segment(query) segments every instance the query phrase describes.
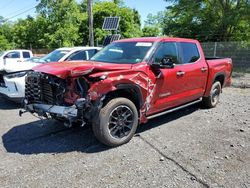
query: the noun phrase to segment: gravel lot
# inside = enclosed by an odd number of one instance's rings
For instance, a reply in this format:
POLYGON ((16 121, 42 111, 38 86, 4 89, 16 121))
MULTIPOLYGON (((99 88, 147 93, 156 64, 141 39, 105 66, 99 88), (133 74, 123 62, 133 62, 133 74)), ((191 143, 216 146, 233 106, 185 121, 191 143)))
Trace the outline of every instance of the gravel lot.
POLYGON ((39 121, 29 114, 24 114, 22 118, 18 117, 19 106, 0 97, 0 133, 1 137, 0 152, 0 187, 122 187, 250 187, 250 89, 226 88, 223 92, 220 104, 214 109, 203 109, 198 105, 187 108, 177 112, 166 115, 150 121, 146 124, 140 126, 136 136, 127 144, 117 148, 108 148, 100 144, 94 137, 90 127, 76 127, 68 129, 58 122, 45 120, 43 128, 39 121))

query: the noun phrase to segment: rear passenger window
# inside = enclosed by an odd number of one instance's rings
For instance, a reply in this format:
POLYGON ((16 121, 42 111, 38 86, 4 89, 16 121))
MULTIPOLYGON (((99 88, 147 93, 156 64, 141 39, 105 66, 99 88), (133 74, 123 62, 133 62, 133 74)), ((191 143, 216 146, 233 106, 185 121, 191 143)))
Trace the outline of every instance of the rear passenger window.
POLYGON ((89 59, 93 57, 97 52, 97 50, 95 49, 91 49, 93 50, 88 50, 89 59))
POLYGON ((87 59, 86 55, 86 51, 78 51, 74 53, 67 58, 68 61, 81 60, 86 60, 87 59))
POLYGON ((178 56, 177 45, 175 42, 163 42, 157 50, 155 54, 154 61, 155 63, 159 63, 161 62, 163 58, 171 58, 174 62, 175 64, 179 64, 178 56))
POLYGON ((23 58, 30 58, 30 53, 28 52, 23 52, 23 58))
POLYGON ((181 55, 182 59, 182 63, 184 64, 196 62, 200 57, 200 55, 197 47, 195 43, 193 43, 181 42, 180 45, 181 55))

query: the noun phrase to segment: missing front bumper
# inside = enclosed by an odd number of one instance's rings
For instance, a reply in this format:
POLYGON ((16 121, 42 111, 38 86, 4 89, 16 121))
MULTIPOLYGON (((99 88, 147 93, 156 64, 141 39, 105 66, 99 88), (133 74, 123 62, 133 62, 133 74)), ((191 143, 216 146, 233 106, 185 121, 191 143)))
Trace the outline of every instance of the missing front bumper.
POLYGON ((46 116, 47 113, 55 115, 59 117, 62 117, 68 119, 77 118, 78 114, 78 110, 75 105, 69 107, 53 105, 39 104, 27 104, 29 105, 25 105, 25 110, 32 113, 36 113, 40 116, 46 116))

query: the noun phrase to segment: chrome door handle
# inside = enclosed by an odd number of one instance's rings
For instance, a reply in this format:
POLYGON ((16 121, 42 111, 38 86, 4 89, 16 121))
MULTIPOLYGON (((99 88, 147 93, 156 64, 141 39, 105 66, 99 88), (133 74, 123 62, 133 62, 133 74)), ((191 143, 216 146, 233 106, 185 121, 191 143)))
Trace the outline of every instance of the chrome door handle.
POLYGON ((201 70, 202 72, 206 72, 207 70, 207 68, 206 67, 202 67, 201 70))
POLYGON ((175 74, 177 74, 177 76, 181 76, 185 75, 185 72, 181 71, 179 71, 175 74))

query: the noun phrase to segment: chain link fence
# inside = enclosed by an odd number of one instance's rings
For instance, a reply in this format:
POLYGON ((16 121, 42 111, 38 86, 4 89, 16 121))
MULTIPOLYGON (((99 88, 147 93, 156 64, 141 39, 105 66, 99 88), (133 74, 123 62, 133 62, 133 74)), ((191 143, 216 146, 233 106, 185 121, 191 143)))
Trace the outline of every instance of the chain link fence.
MULTIPOLYGON (((203 48, 206 57, 221 57, 223 58, 226 57, 232 58, 235 72, 236 71, 243 72, 250 72, 250 43, 248 42, 207 42, 201 44, 203 48)), ((54 49, 32 49, 33 53, 37 56, 42 56, 52 51, 54 49)))
POLYGON ((205 56, 218 57, 227 57, 232 58, 235 72, 236 71, 243 72, 250 72, 250 43, 248 42, 207 42, 201 44, 203 48, 205 55, 205 56))

